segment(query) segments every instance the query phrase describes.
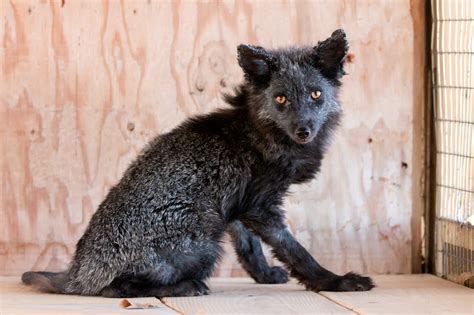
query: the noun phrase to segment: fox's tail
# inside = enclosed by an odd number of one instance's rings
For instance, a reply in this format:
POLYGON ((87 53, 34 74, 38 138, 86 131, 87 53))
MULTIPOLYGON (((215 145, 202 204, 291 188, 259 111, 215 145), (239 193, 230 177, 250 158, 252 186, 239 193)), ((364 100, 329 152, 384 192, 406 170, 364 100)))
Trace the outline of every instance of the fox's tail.
POLYGON ((66 272, 60 272, 56 273, 52 272, 25 272, 22 276, 22 281, 24 284, 29 285, 43 292, 65 294, 65 286, 67 279, 66 272))

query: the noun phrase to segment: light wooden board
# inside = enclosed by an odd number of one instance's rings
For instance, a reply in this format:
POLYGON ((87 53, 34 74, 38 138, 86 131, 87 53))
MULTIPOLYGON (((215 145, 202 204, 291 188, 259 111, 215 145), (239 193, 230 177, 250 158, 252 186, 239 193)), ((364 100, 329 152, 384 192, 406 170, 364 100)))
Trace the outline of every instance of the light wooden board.
MULTIPOLYGON (((15 277, 0 277, 0 314, 4 315, 37 314, 101 314, 128 314, 138 311, 125 309, 118 305, 123 299, 111 299, 96 297, 72 296, 68 295, 46 294, 35 291, 28 287, 21 284, 19 278, 15 277)), ((128 300, 139 303, 149 303, 157 306, 152 309, 143 309, 139 310, 140 314, 152 314, 171 315, 180 314, 160 302, 160 300, 155 298, 135 298, 128 300)))
POLYGON ((164 298, 162 305, 158 299, 151 298, 139 299, 129 299, 136 301, 150 301, 160 307, 146 310, 123 310, 119 306, 120 299, 42 294, 20 284, 18 277, 0 277, 0 314, 123 314, 141 313, 152 314, 215 314, 374 314, 474 314, 474 291, 430 275, 392 275, 388 276, 374 276, 377 287, 369 292, 325 292, 315 293, 306 291, 299 285, 294 282, 282 285, 258 285, 248 278, 213 278, 210 282, 211 294, 207 296, 175 298, 164 298))
MULTIPOLYGON (((421 118, 423 90, 424 23, 423 1, 412 0, 374 1, 315 0, 301 1, 260 0, 250 1, 130 1, 29 0, 15 1, 1 0, 0 9, 0 216, 5 224, 0 231, 0 275, 18 275, 27 270, 59 270, 67 267, 74 248, 92 214, 110 187, 117 182, 125 168, 152 136, 169 130, 190 115, 207 112, 223 104, 219 95, 241 81, 242 73, 236 62, 236 46, 241 43, 251 43, 269 47, 293 45, 313 45, 337 28, 346 29, 355 61, 348 69, 341 96, 345 112, 343 123, 323 164, 322 172, 317 180, 294 189, 285 204, 291 230, 302 244, 325 265, 340 273, 353 269, 365 273, 409 273, 419 260, 421 202, 420 183, 421 118)), ((233 255, 224 256, 216 275, 244 275, 233 255)))
POLYGON ((294 283, 282 285, 258 285, 249 278, 216 278, 211 281, 211 295, 198 297, 170 298, 163 299, 165 304, 161 304, 160 300, 152 298, 136 299, 128 299, 137 302, 150 302, 159 305, 156 309, 126 310, 119 307, 120 299, 59 295, 38 293, 20 283, 18 277, 0 277, 0 314, 4 315, 17 314, 127 314, 133 313, 160 314, 166 315, 171 314, 288 314, 352 314, 352 312, 315 293, 306 291, 300 286, 294 283))
POLYGON ((320 295, 313 292, 307 291, 301 286, 293 282, 288 284, 272 285, 264 285, 256 284, 252 279, 246 278, 214 278, 210 284, 211 294, 207 296, 183 298, 164 298, 163 301, 168 305, 187 314, 211 315, 212 314, 285 314, 353 314, 352 312, 320 295))
POLYGON ((376 283, 377 287, 371 291, 366 293, 354 292, 340 293, 342 292, 321 292, 322 295, 343 306, 360 314, 470 314, 474 314, 474 290, 464 287, 431 275, 404 275, 388 276, 381 275, 373 277, 376 283))

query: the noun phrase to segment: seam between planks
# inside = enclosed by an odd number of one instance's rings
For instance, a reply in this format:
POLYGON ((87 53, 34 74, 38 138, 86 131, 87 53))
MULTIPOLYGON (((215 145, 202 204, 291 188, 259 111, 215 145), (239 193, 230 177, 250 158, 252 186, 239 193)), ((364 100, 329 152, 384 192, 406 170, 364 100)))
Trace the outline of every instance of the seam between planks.
POLYGON ((318 295, 323 297, 331 302, 332 302, 358 315, 362 315, 363 314, 357 311, 353 308, 347 306, 323 294, 317 293, 318 295))
POLYGON ((164 305, 170 309, 176 312, 181 315, 185 315, 185 313, 181 310, 177 308, 166 301, 166 298, 158 298, 161 302, 164 305))

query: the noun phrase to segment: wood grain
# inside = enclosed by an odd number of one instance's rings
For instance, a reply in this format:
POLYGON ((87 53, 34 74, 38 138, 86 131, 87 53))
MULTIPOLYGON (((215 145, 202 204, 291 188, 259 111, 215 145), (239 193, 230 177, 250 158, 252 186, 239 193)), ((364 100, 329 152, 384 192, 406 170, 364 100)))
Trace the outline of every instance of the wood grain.
POLYGON ((473 295, 472 290, 431 275, 421 275, 391 275, 373 276, 378 287, 366 292, 323 292, 317 293, 306 291, 294 282, 281 285, 257 285, 249 278, 211 278, 209 285, 212 291, 210 295, 197 297, 164 298, 160 300, 152 298, 129 299, 136 303, 151 303, 158 308, 137 310, 125 310, 119 307, 120 299, 35 293, 30 287, 22 285, 18 277, 0 277, 0 313, 5 314, 118 314, 124 313, 157 314, 187 314, 191 315, 214 314, 368 314, 472 314, 474 310, 473 295))
POLYGON ((351 310, 359 314, 470 314, 474 314, 474 294, 471 289, 455 284, 432 275, 424 274, 419 274, 415 275, 383 275, 374 277, 377 287, 371 291, 366 293, 356 292, 320 292, 323 296, 327 297, 332 301, 351 310))
POLYGON ((50 315, 51 314, 65 314, 69 315, 76 314, 96 315, 134 314, 138 312, 142 314, 175 315, 182 313, 176 311, 162 303, 158 298, 138 298, 126 299, 133 304, 140 303, 156 306, 149 309, 125 309, 119 305, 124 300, 120 298, 111 298, 93 297, 40 293, 22 284, 18 277, 0 277, 0 313, 3 315, 38 314, 50 315))
POLYGON ((209 315, 216 314, 296 314, 356 314, 335 303, 314 292, 304 290, 304 288, 294 282, 285 284, 275 285, 265 285, 255 284, 253 280, 249 278, 216 278, 210 280, 210 285, 211 293, 206 296, 179 298, 163 298, 162 302, 168 306, 185 314, 205 314, 209 315))
MULTIPOLYGON (((126 167, 148 140, 155 135, 169 130, 190 115, 206 112, 223 105, 219 93, 227 92, 243 78, 236 62, 235 47, 242 42, 272 47, 300 44, 311 45, 328 36, 334 29, 342 27, 347 31, 355 63, 348 68, 350 75, 345 77, 342 98, 345 110, 344 120, 317 180, 294 189, 285 203, 290 227, 297 238, 325 265, 340 273, 353 269, 365 273, 409 273, 412 269, 412 258, 418 255, 419 234, 413 233, 413 216, 419 216, 421 159, 417 153, 421 143, 419 97, 420 50, 424 43, 413 38, 420 22, 422 6, 403 0, 382 1, 169 1, 0 1, 2 21, 0 25, 0 146, 1 165, 0 213, 3 227, 0 231, 0 275, 16 275, 31 269, 59 270, 66 267, 74 248, 90 217, 110 187, 117 182, 126 167)), ((244 274, 230 252, 223 260, 216 275, 227 276, 244 274)))

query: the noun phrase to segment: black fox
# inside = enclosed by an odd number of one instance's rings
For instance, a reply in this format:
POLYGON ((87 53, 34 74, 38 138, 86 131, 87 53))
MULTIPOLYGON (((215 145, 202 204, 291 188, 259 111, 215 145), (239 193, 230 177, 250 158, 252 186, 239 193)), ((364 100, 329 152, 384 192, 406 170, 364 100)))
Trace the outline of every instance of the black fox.
POLYGON ((207 294, 209 289, 204 282, 212 273, 222 251, 220 243, 225 232, 230 233, 240 264, 257 283, 284 283, 289 279, 285 269, 268 265, 262 252, 260 239, 271 246, 274 256, 310 291, 368 291, 374 286, 371 279, 351 272, 341 276, 326 270, 299 244, 287 229, 281 204, 290 185, 311 180, 319 171, 323 157, 332 135, 340 120, 342 109, 337 97, 344 71, 343 66, 348 50, 348 43, 343 30, 337 30, 331 36, 314 47, 267 50, 261 47, 242 45, 238 47, 238 62, 245 74, 245 80, 235 91, 234 95, 225 95, 229 108, 189 119, 170 132, 154 138, 127 170, 118 184, 112 188, 93 216, 84 234, 77 244, 75 255, 69 269, 61 273, 41 272, 25 272, 22 277, 23 282, 46 292, 113 297, 164 296, 190 296, 207 294))

